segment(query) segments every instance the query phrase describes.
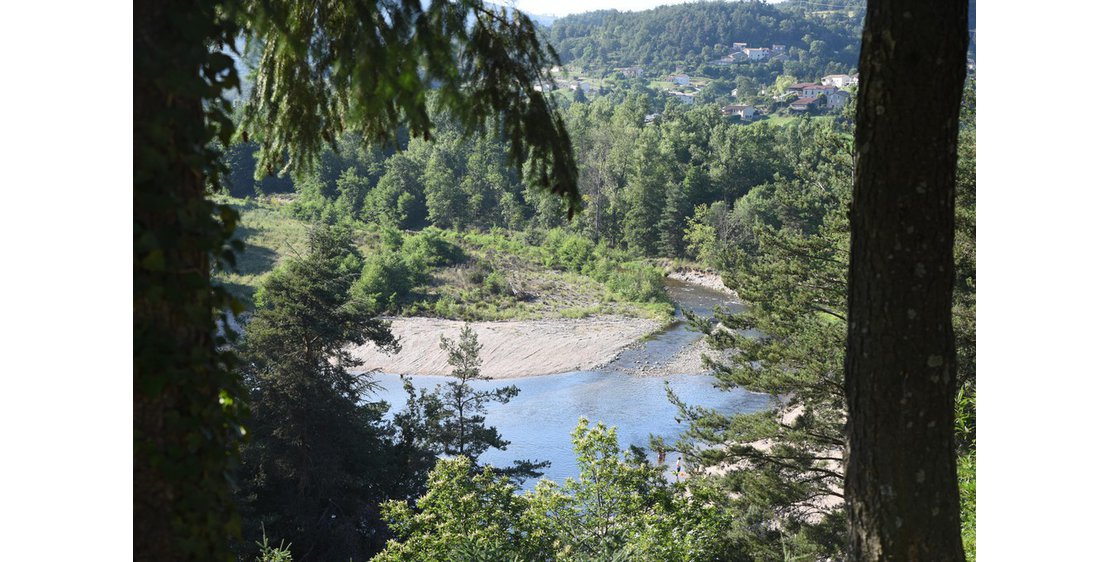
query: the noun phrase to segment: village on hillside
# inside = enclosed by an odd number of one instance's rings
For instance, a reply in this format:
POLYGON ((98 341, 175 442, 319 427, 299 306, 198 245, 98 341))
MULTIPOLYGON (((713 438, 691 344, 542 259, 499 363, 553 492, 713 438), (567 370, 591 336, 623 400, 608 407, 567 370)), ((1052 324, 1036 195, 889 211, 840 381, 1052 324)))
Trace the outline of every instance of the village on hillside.
MULTIPOLYGON (((646 80, 651 87, 682 104, 718 103, 721 115, 731 121, 748 122, 775 115, 786 117, 804 115, 837 115, 849 104, 858 86, 859 74, 829 74, 814 82, 801 82, 760 86, 757 91, 742 92, 735 88, 728 92, 728 104, 721 95, 707 96, 703 91, 712 79, 702 76, 693 76, 677 65, 673 74, 652 77, 641 66, 613 67, 603 76, 587 76, 568 67, 552 67, 552 82, 535 85, 537 91, 563 90, 573 97, 604 94, 607 81, 615 77, 630 80, 646 80)), ((752 46, 740 41, 731 44, 728 55, 707 64, 713 67, 728 67, 735 64, 768 63, 788 57, 789 48, 785 45, 775 43, 767 47, 752 46)), ((652 114, 645 117, 645 122, 653 122, 658 115, 652 114)))

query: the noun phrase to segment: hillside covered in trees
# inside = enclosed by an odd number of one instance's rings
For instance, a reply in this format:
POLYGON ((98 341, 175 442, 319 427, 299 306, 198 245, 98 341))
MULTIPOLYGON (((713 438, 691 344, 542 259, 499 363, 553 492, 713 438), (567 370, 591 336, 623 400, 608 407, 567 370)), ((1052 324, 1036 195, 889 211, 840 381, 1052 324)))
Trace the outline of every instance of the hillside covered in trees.
POLYGON ((564 63, 579 65, 588 72, 640 65, 657 73, 672 72, 677 65, 692 70, 729 54, 737 41, 765 48, 779 43, 788 49, 767 71, 808 77, 847 72, 855 67, 859 56, 859 38, 863 20, 864 2, 822 2, 818 9, 806 3, 767 4, 760 2, 701 2, 660 7, 640 12, 599 11, 572 15, 556 20, 549 29, 549 37, 564 63))

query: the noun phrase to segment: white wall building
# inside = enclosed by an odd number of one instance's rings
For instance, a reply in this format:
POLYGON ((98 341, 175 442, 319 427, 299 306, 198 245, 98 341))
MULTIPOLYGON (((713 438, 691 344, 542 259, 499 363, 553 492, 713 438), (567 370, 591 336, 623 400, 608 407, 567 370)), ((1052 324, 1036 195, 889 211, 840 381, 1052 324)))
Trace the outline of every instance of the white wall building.
POLYGON ((743 51, 747 56, 749 60, 758 61, 768 59, 771 55, 771 50, 766 48, 744 48, 743 51))
POLYGON ((738 117, 744 120, 750 120, 755 114, 755 107, 748 105, 728 105, 721 109, 722 115, 729 117, 738 117))
POLYGON ((801 97, 811 97, 815 98, 818 96, 823 94, 827 96, 830 93, 838 89, 834 86, 819 85, 813 84, 808 84, 801 92, 801 97))
POLYGON ((837 88, 845 88, 853 81, 849 75, 838 74, 836 75, 830 75, 823 77, 821 83, 824 85, 829 85, 834 86, 837 88))
POLYGON ((672 82, 677 85, 689 85, 690 81, 690 77, 685 74, 679 74, 672 77, 672 82))

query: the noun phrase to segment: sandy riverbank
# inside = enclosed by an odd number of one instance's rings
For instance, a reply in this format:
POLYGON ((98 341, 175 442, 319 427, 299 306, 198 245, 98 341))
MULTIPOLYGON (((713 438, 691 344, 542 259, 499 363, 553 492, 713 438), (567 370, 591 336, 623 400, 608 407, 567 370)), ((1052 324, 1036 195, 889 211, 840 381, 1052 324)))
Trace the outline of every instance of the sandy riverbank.
MULTIPOLYGON (((569 319, 470 323, 481 345, 482 374, 494 378, 506 378, 543 375, 590 369, 609 363, 624 349, 660 327, 659 321, 631 317, 606 316, 582 319, 569 319)), ((447 354, 440 347, 440 335, 456 340, 465 322, 430 318, 392 318, 392 331, 403 347, 399 354, 387 355, 377 350, 373 343, 354 349, 354 355, 364 363, 362 369, 412 375, 448 375, 451 369, 447 362, 447 354)))

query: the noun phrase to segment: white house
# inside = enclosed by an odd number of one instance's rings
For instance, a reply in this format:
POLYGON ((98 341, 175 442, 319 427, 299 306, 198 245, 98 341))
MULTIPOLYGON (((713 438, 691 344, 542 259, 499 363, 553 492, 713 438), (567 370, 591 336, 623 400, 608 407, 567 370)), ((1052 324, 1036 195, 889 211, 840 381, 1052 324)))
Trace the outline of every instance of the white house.
POLYGON ((851 98, 851 94, 841 90, 837 90, 830 93, 826 94, 826 104, 829 109, 839 109, 845 106, 851 98))
POLYGON ((572 84, 570 88, 572 91, 577 90, 581 90, 583 94, 589 93, 591 89, 590 83, 583 81, 579 81, 572 84))
POLYGON ((616 70, 620 71, 625 77, 630 78, 640 77, 643 73, 642 67, 636 66, 631 66, 633 67, 617 68, 616 70))
POLYGON ((672 77, 672 82, 677 85, 689 85, 690 81, 690 77, 685 74, 679 74, 672 77))
POLYGON ((768 59, 771 55, 771 50, 766 48, 744 48, 743 51, 749 60, 758 61, 768 59))
POLYGON ((786 49, 786 45, 777 45, 773 44, 771 48, 772 53, 774 54, 778 54, 785 53, 786 49))
POLYGON ((750 120, 755 114, 755 107, 748 105, 728 105, 721 109, 722 116, 731 117, 738 117, 743 120, 750 120))
POLYGON ((823 77, 821 83, 824 85, 831 85, 837 88, 844 88, 851 84, 851 76, 842 74, 837 74, 835 75, 830 75, 823 77))

